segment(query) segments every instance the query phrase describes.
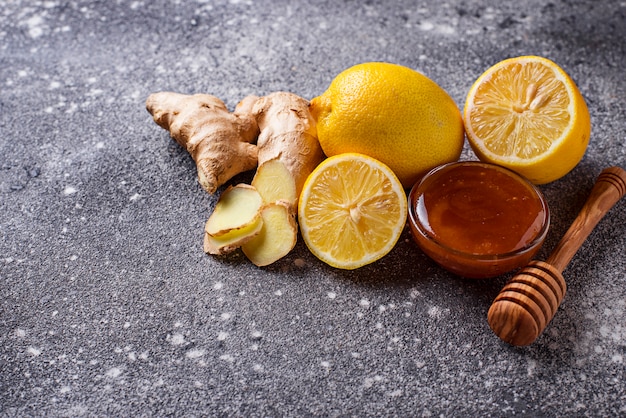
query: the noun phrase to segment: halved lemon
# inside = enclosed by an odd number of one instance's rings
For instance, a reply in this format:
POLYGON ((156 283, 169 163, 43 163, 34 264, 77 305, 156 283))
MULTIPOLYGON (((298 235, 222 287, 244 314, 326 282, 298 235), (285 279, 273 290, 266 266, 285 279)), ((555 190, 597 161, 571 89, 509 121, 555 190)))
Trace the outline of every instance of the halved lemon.
POLYGON ((358 153, 344 153, 326 159, 312 172, 305 182, 298 204, 298 219, 302 236, 310 251, 321 260, 334 267, 349 270, 358 268, 378 260, 391 251, 400 237, 406 222, 407 214, 407 198, 402 185, 391 169, 376 159, 358 153))
POLYGON ((505 60, 491 67, 478 78, 469 91, 466 101, 463 115, 467 137, 472 148, 480 160, 505 166, 523 175, 536 184, 544 184, 561 178, 575 167, 583 157, 589 141, 591 129, 589 112, 583 97, 572 79, 555 63, 545 58, 536 56, 523 56, 505 60))

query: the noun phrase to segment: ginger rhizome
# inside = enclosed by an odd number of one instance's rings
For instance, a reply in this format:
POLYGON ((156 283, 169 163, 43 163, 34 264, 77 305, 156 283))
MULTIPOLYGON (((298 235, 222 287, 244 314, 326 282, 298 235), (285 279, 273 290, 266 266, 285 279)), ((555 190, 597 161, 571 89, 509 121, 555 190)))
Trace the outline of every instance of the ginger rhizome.
POLYGON ((277 159, 283 163, 292 175, 296 188, 296 194, 299 196, 306 179, 313 170, 325 158, 317 137, 316 123, 309 111, 309 102, 295 94, 284 92, 276 92, 257 100, 252 109, 260 130, 260 134, 257 141, 259 166, 270 160, 277 159))
POLYGON ((202 187, 211 194, 235 175, 253 169, 257 166, 257 147, 253 144, 259 133, 258 125, 250 110, 258 98, 250 95, 239 103, 233 113, 229 112, 225 104, 217 97, 206 94, 187 95, 171 92, 160 92, 149 95, 145 106, 158 125, 169 131, 172 138, 187 150, 197 165, 198 179, 202 187))
POLYGON ((204 249, 207 253, 221 255, 241 247, 245 255, 257 266, 268 265, 288 254, 295 245, 297 237, 296 210, 299 195, 307 177, 325 157, 317 139, 315 121, 309 112, 309 102, 293 93, 277 92, 264 97, 248 96, 230 113, 222 101, 211 95, 199 94, 190 96, 171 92, 152 93, 145 104, 157 124, 169 131, 172 138, 188 150, 197 165, 199 182, 208 193, 213 193, 235 175, 258 167, 251 185, 239 185, 225 189, 204 228, 204 249))

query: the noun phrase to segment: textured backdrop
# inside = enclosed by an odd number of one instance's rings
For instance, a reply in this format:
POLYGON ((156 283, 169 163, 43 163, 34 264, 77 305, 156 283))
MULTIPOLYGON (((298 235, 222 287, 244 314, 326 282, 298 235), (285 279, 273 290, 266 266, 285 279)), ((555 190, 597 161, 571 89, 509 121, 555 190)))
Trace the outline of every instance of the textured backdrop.
MULTIPOLYGON (((440 84, 462 108, 469 87, 485 69, 506 57, 528 54, 543 55, 559 63, 576 81, 590 108, 593 126, 591 142, 583 161, 564 178, 541 187, 552 210, 552 227, 539 257, 545 259, 575 217, 601 169, 615 164, 626 168, 626 2, 614 0, 504 2, 497 0, 431 1, 299 1, 271 0, 125 1, 5 0, 0 10, 0 416, 626 416, 626 200, 617 205, 599 225, 564 273, 569 289, 562 306, 544 334, 530 347, 516 349, 500 341, 489 329, 485 317, 490 304, 509 276, 482 281, 461 279, 444 272, 420 252, 406 231, 395 249, 380 262, 351 272, 332 269, 311 256, 301 239, 291 254, 267 268, 256 268, 240 253, 218 259, 202 252, 202 226, 218 199, 203 192, 196 180, 194 162, 148 115, 143 102, 151 92, 213 93, 232 107, 246 95, 288 90, 309 99, 323 92, 336 74, 355 63, 386 60, 419 70, 440 84)), ((466 145, 461 159, 476 159, 466 145)), ((250 172, 232 181, 249 181, 250 172)))

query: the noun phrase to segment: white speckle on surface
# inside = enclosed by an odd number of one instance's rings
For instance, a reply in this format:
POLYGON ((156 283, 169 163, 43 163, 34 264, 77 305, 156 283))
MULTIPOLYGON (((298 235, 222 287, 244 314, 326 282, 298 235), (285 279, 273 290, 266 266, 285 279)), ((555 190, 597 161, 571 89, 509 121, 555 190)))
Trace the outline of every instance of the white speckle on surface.
POLYGON ((25 23, 28 28, 28 33, 31 38, 37 38, 43 35, 45 27, 44 21, 41 16, 34 16, 25 21, 25 23))
POLYGON ((273 293, 277 296, 282 296, 282 294, 283 294, 281 290, 278 290, 273 293))
POLYGON ((432 30, 435 26, 432 22, 426 21, 422 21, 418 26, 420 30, 424 31, 428 31, 432 30))
POLYGON ((75 187, 71 186, 67 186, 63 191, 63 194, 67 196, 74 194, 78 191, 77 190, 75 187))
POLYGON ((527 375, 530 377, 534 376, 537 363, 535 360, 531 359, 528 360, 527 369, 527 375))
POLYGON ((176 334, 169 336, 168 337, 169 342, 173 345, 177 345, 175 346, 181 345, 185 343, 185 339, 183 335, 179 333, 176 333, 176 334))
POLYGON ((359 305, 363 307, 369 307, 370 305, 370 301, 366 299, 362 299, 359 301, 359 305))
POLYGON ((328 292, 327 295, 329 299, 335 299, 337 295, 335 294, 337 293, 330 291, 332 292, 328 292))
POLYGON ((372 387, 375 383, 380 382, 384 380, 382 376, 378 375, 373 376, 375 377, 371 377, 365 378, 363 386, 366 388, 368 388, 372 387))
POLYGON ((26 331, 22 329, 18 328, 14 331, 16 337, 17 337, 21 338, 26 336, 26 331))
POLYGON ((328 369, 329 367, 330 369, 331 365, 329 361, 321 361, 320 365, 324 368, 328 369))
POLYGON ((402 395, 403 391, 401 389, 397 389, 393 391, 391 391, 386 393, 387 396, 392 397, 397 397, 402 395))
POLYGON ((257 372, 261 372, 265 369, 264 368, 261 364, 254 364, 252 368, 252 369, 257 372))
POLYGON ((131 202, 139 200, 141 197, 142 196, 138 193, 136 193, 132 195, 129 199, 131 202))
POLYGON ((224 286, 223 283, 219 282, 217 282, 213 285, 213 289, 217 290, 221 290, 223 287, 224 286))
POLYGON ((611 359, 614 363, 622 364, 623 362, 623 357, 621 354, 617 353, 612 356, 611 359))
POLYGON ((35 357, 39 356, 41 354, 41 350, 38 348, 31 346, 27 348, 27 353, 35 357))
POLYGON ((64 386, 62 386, 59 391, 60 391, 61 394, 69 393, 71 391, 71 387, 66 385, 64 386))
POLYGON ((78 259, 78 256, 77 255, 73 255, 69 257, 70 262, 71 261, 74 261, 78 259))
POLYGON ((97 142, 95 146, 97 150, 98 149, 103 149, 105 146, 104 142, 100 141, 101 142, 97 142))
POLYGON ((123 326, 124 329, 128 329, 131 325, 131 323, 129 322, 125 322, 123 326))
POLYGON ((352 352, 351 355, 354 358, 360 358, 361 354, 360 356, 360 353, 356 352, 352 352))
POLYGON ((231 362, 231 364, 235 360, 233 356, 229 354, 224 354, 219 357, 219 358, 224 361, 231 362))
POLYGON ((229 335, 227 332, 219 332, 217 338, 218 341, 223 341, 227 339, 229 335))
POLYGON ((231 319, 232 315, 230 313, 226 312, 220 315, 220 318, 223 320, 227 320, 231 319))
POLYGON ((421 292, 415 289, 411 289, 409 295, 411 299, 415 299, 421 296, 421 292))
POLYGON ((443 309, 437 306, 432 306, 428 309, 427 313, 431 318, 440 319, 450 310, 446 309, 443 309))
POLYGON ((137 358, 135 353, 134 352, 130 352, 129 354, 128 352, 128 360, 132 362, 136 361, 137 358))
POLYGON ((120 368, 116 367, 112 367, 112 368, 108 370, 105 374, 108 377, 115 378, 119 377, 122 373, 122 371, 120 368))
POLYGON ((206 354, 206 350, 202 349, 192 349, 188 351, 187 352, 185 355, 187 358, 192 359, 200 358, 206 354))
POLYGON ((49 89, 57 89, 61 87, 61 83, 57 81, 52 81, 49 86, 49 89))
POLYGON ((70 103, 70 104, 65 113, 70 114, 74 113, 77 109, 78 111, 78 105, 75 103, 70 103))
POLYGON ((260 331, 256 330, 251 333, 251 338, 255 340, 258 340, 262 338, 262 333, 260 331))

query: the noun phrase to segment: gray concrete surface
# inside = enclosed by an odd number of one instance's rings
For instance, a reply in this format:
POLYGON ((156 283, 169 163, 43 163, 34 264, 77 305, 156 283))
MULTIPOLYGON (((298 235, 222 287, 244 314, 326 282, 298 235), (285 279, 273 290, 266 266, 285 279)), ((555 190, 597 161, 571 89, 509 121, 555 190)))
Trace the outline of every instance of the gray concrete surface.
MULTIPOLYGON (((600 224, 564 273, 570 286, 564 302, 547 331, 529 348, 513 348, 497 339, 486 324, 486 310, 509 276, 483 281, 461 279, 445 273, 422 254, 406 232, 392 253, 373 265, 351 272, 332 269, 310 255, 301 240, 290 255, 268 268, 256 268, 239 253, 221 259, 202 252, 202 228, 217 198, 204 193, 196 182, 193 161, 151 119, 143 105, 152 91, 207 92, 222 98, 231 108, 246 95, 288 90, 310 99, 324 91, 336 73, 356 63, 377 60, 399 63, 421 71, 439 83, 462 108, 468 88, 487 67, 504 58, 526 54, 544 55, 560 64, 576 80, 590 108, 593 126, 590 148, 581 163, 563 179, 541 187, 550 203, 554 222, 539 258, 545 258, 575 217, 600 170, 611 165, 626 167, 626 2, 615 0, 502 2, 494 0, 437 1, 271 1, 267 0, 125 1, 8 0, 0 8, 0 416, 548 416, 626 416, 626 202, 622 200, 600 224)), ((476 158, 466 146, 461 159, 476 158)), ((245 173, 234 181, 250 180, 245 173)))

